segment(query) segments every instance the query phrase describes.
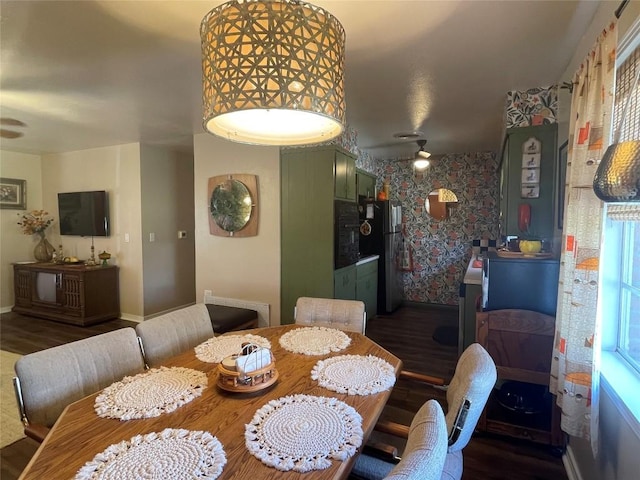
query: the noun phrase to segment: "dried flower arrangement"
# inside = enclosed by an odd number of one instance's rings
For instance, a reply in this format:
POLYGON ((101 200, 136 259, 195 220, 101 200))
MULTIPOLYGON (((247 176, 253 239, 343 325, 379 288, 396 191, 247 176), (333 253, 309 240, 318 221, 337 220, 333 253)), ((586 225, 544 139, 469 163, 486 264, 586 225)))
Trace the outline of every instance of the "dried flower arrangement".
POLYGON ((44 210, 32 210, 32 211, 21 215, 21 219, 16 223, 22 227, 22 233, 29 235, 38 234, 42 236, 46 230, 53 222, 53 218, 48 217, 48 212, 44 210))

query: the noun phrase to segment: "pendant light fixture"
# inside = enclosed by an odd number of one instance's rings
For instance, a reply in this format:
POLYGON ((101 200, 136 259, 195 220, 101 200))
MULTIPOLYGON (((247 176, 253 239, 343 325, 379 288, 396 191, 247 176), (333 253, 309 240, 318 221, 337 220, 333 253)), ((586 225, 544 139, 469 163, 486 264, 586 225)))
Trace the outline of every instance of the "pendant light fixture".
POLYGON ((423 149, 427 141, 423 139, 417 141, 420 149, 416 152, 415 159, 413 164, 415 169, 419 171, 424 170, 429 167, 430 163, 428 159, 431 155, 431 154, 423 149))
POLYGON ((298 0, 232 0, 213 9, 202 19, 201 28, 203 83, 203 125, 206 131, 235 142, 266 145, 301 145, 324 142, 341 134, 345 124, 344 68, 345 33, 339 21, 327 11, 319 7, 298 0))

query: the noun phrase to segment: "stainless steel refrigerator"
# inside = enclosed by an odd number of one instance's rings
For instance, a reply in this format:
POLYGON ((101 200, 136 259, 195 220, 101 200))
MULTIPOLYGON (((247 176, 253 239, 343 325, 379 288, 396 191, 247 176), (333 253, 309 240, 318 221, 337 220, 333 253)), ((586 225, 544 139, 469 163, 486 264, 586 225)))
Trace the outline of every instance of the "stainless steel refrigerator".
POLYGON ((360 224, 361 224, 359 241, 360 255, 363 256, 375 254, 380 256, 378 274, 378 311, 390 313, 399 307, 403 299, 402 277, 399 268, 399 258, 402 246, 402 215, 400 202, 392 201, 374 201, 361 198, 359 208, 360 224))

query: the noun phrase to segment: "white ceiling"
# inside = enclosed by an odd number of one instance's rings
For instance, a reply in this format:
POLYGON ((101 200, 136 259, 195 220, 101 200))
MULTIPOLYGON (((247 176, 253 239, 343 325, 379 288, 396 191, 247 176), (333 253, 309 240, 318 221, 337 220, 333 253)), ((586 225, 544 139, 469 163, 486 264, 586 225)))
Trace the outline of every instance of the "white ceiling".
MULTIPOLYGON (((392 137, 394 132, 420 130, 428 141, 426 149, 435 154, 498 150, 501 137, 506 92, 550 85, 560 82, 577 46, 600 2, 588 0, 562 1, 523 0, 519 1, 450 0, 440 1, 311 0, 315 4, 325 8, 340 20, 347 34, 346 63, 347 124, 358 132, 358 145, 376 158, 404 157, 418 150, 414 142, 400 142, 392 137)), ((36 154, 71 151, 134 142, 191 148, 193 134, 202 132, 200 40, 198 27, 203 16, 221 1, 0 1, 1 90, 0 117, 18 119, 26 126, 1 128, 24 133, 17 139, 2 138, 1 149, 36 154)))

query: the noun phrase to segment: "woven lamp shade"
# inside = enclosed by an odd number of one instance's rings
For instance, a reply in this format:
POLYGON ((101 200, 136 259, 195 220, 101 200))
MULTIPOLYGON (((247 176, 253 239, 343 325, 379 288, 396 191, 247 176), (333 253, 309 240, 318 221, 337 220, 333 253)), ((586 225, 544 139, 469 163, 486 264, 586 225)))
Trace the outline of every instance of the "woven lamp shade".
POLYGON ((640 139, 612 144, 607 149, 598 167, 593 183, 594 193, 602 200, 606 202, 640 202, 640 139))
POLYGON ((344 65, 345 32, 338 20, 325 10, 304 2, 292 0, 233 0, 211 10, 202 20, 201 29, 203 80, 203 127, 209 132, 235 142, 266 145, 300 145, 325 142, 341 134, 345 124, 344 65))

